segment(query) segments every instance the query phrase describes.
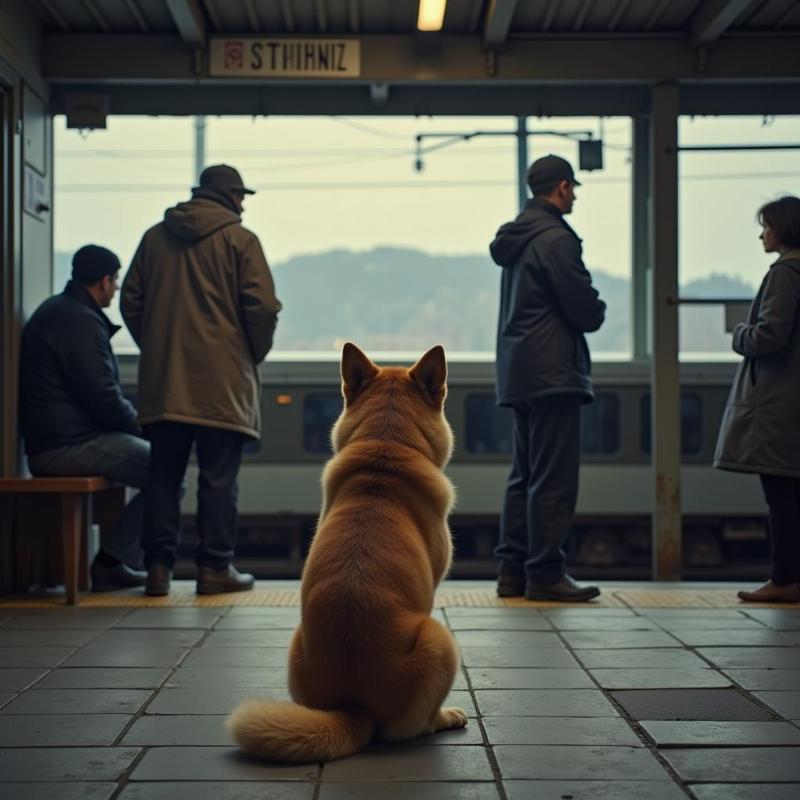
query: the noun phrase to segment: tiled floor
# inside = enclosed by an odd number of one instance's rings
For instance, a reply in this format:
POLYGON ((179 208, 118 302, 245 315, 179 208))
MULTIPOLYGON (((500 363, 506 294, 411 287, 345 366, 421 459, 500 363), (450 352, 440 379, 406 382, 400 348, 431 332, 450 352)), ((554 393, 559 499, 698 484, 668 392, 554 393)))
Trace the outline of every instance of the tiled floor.
POLYGON ((0 796, 9 800, 111 800, 383 800, 539 800, 676 800, 680 798, 786 800, 800 797, 800 606, 779 608, 732 605, 730 586, 715 590, 686 584, 682 589, 606 587, 604 604, 565 608, 554 604, 499 604, 490 600, 491 584, 470 584, 469 602, 456 603, 457 583, 442 592, 437 616, 448 624, 462 647, 464 666, 449 699, 468 710, 469 727, 398 746, 374 745, 355 757, 323 765, 291 766, 263 764, 244 758, 231 744, 222 723, 239 699, 255 695, 287 698, 285 660, 289 636, 299 617, 295 584, 282 584, 282 604, 191 606, 184 586, 179 606, 142 607, 132 595, 105 596, 104 604, 69 609, 49 603, 38 609, 0 600, 0 796))

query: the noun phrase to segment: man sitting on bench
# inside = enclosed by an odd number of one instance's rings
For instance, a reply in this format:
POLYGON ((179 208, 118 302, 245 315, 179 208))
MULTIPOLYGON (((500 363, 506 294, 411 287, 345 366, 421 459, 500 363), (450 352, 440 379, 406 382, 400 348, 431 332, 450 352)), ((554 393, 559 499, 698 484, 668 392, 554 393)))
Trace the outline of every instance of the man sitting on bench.
MULTIPOLYGON (((72 277, 62 293, 42 302, 23 330, 21 353, 21 423, 30 470, 35 476, 76 476, 99 475, 128 486, 144 489, 148 481, 150 448, 136 422, 136 408, 122 395, 117 362, 109 342, 118 329, 101 310, 109 306, 117 290, 120 261, 112 251, 96 245, 86 245, 72 256, 72 277)), ((113 531, 103 531, 102 547, 91 565, 92 591, 103 591, 145 584, 146 572, 142 571, 141 541, 144 505, 143 491, 138 493, 128 504, 113 531)))

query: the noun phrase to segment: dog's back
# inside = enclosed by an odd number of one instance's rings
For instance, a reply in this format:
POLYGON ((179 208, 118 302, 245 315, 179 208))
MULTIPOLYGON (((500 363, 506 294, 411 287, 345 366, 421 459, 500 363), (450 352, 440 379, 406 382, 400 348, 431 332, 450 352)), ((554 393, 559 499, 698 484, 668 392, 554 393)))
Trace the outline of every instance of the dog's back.
POLYGON ((291 644, 289 669, 290 691, 299 705, 249 701, 235 710, 229 723, 238 742, 249 752, 283 761, 329 760, 358 751, 376 733, 386 740, 409 738, 423 732, 467 723, 461 710, 439 708, 458 668, 458 654, 450 633, 430 618, 435 588, 450 566, 451 542, 446 520, 453 498, 452 487, 441 471, 452 451, 452 435, 443 414, 446 368, 442 348, 431 349, 413 368, 378 368, 353 345, 345 345, 342 362, 344 410, 332 433, 335 454, 323 472, 323 509, 304 570, 302 586, 302 621, 291 644))

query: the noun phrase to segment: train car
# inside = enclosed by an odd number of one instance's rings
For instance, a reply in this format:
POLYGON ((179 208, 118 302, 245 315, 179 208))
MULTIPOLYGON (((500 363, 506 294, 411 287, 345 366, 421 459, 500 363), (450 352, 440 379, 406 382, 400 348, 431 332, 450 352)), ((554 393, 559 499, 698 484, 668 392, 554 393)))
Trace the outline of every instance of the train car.
MULTIPOLYGON (((330 454, 329 432, 342 407, 337 360, 276 354, 261 366, 263 427, 261 440, 247 444, 240 480, 240 539, 237 563, 265 578, 298 576, 320 505, 320 470, 330 454)), ((651 568, 650 515, 652 504, 649 371, 647 365, 629 361, 595 364, 596 401, 583 407, 582 462, 576 520, 569 544, 570 571, 583 578, 648 578, 651 568)), ((736 365, 723 362, 682 363, 682 504, 684 528, 684 578, 746 579, 762 575, 769 558, 763 497, 756 476, 714 470, 711 465, 718 427, 736 365)), ((454 357, 449 362, 449 393, 445 412, 455 433, 456 449, 447 471, 458 491, 458 502, 451 519, 456 555, 452 573, 454 577, 484 578, 494 576, 493 552, 505 482, 510 467, 511 425, 509 412, 495 405, 492 361, 454 357)), ((191 571, 195 472, 190 468, 182 555, 187 574, 191 571)), ((136 358, 122 358, 123 379, 130 397, 135 397, 136 358)), ((379 363, 412 363, 396 353, 379 363)))

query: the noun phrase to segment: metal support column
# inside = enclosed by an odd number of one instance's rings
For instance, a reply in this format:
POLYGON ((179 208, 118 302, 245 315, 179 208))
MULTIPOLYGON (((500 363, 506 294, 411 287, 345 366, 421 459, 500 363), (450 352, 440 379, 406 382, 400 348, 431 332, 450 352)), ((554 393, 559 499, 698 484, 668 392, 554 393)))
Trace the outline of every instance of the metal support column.
POLYGON ((681 538, 682 534, 680 488, 681 431, 680 426, 680 380, 678 352, 678 174, 677 127, 679 92, 677 85, 663 85, 653 86, 651 105, 651 182, 652 196, 650 229, 652 233, 651 261, 653 266, 651 299, 652 341, 652 457, 654 486, 652 523, 653 535, 653 579, 664 581, 679 580, 681 576, 681 538))
POLYGON ((517 181, 518 195, 518 202, 519 212, 523 209, 527 200, 527 173, 528 165, 527 126, 527 117, 521 116, 517 118, 517 153, 518 177, 517 181))
POLYGON ((632 118, 633 130, 632 171, 632 270, 631 293, 631 334, 632 354, 634 359, 644 359, 649 357, 651 350, 648 322, 648 314, 652 277, 652 264, 650 256, 650 206, 651 200, 650 177, 651 168, 650 149, 650 120, 648 116, 638 115, 632 118))
POLYGON ((195 176, 195 181, 199 184, 200 175, 205 166, 206 156, 206 143, 205 138, 206 120, 205 116, 195 116, 194 120, 195 136, 194 158, 195 176))

